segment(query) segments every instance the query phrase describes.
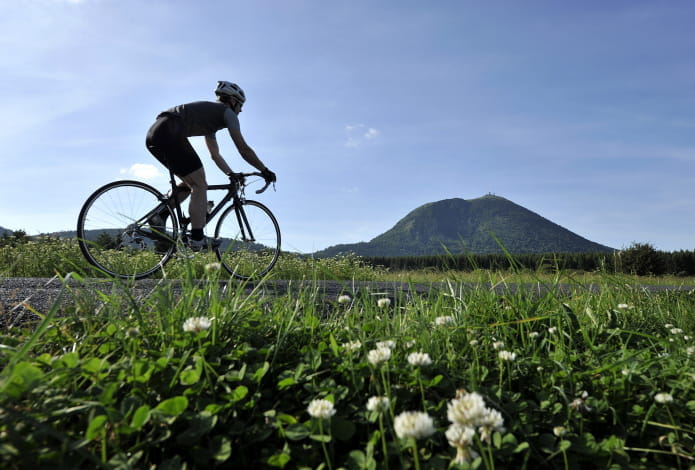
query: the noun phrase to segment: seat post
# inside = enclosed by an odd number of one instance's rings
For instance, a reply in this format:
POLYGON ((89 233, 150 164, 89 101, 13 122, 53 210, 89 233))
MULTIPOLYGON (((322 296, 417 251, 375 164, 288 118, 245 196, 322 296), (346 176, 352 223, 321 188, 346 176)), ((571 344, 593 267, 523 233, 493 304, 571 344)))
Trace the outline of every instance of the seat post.
POLYGON ((173 172, 171 169, 172 168, 168 168, 170 176, 170 182, 172 189, 172 197, 176 192, 177 186, 174 173, 173 172))

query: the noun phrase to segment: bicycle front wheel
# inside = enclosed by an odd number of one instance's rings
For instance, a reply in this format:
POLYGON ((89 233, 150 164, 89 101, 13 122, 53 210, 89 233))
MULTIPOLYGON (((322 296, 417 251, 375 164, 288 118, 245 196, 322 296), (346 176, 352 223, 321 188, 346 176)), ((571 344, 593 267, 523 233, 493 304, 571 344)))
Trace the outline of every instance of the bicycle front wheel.
POLYGON ((150 275, 162 267, 171 257, 175 249, 175 242, 178 230, 174 213, 164 201, 164 196, 151 186, 137 181, 116 181, 100 188, 89 197, 82 208, 78 218, 77 229, 78 243, 83 254, 90 263, 105 273, 114 277, 139 279, 150 275), (153 215, 164 210, 167 216, 153 219, 153 215))
POLYGON ((280 251, 281 238, 278 222, 268 208, 256 201, 246 200, 238 207, 231 205, 221 216, 215 231, 215 237, 220 240, 220 244, 216 251, 218 258, 225 269, 235 277, 243 280, 262 277, 272 269, 278 258, 280 251))

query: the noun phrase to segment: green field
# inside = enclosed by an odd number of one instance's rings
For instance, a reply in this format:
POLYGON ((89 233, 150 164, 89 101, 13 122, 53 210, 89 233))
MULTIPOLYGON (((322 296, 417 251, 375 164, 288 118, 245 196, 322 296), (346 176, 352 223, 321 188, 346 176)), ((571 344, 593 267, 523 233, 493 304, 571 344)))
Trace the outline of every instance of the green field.
MULTIPOLYGON (((392 273, 363 265, 354 257, 316 261, 284 256, 272 276, 309 281, 301 291, 279 297, 267 296, 260 288, 246 295, 244 285, 225 279, 212 259, 203 257, 174 262, 165 275, 183 280, 181 292, 162 282, 143 298, 130 297, 127 282, 80 289, 64 282, 65 307, 37 313, 42 320, 1 333, 0 346, 0 468, 436 468, 565 468, 686 469, 694 467, 695 297, 687 291, 651 292, 640 287, 645 279, 607 273, 453 272, 392 273), (421 296, 345 292, 340 298, 326 299, 319 294, 318 279, 393 280, 446 283, 449 287, 421 296), (530 282, 543 284, 549 292, 538 296, 503 286, 530 282), (571 285, 573 295, 561 294, 559 283, 571 285), (481 289, 461 288, 463 282, 480 282, 481 289), (489 283, 504 287, 500 294, 483 287, 489 283), (585 289, 588 283, 599 285, 598 292, 585 289)), ((28 245, 0 252, 2 276, 52 276, 55 271, 70 280, 92 275, 69 243, 59 242, 52 248, 28 245)))

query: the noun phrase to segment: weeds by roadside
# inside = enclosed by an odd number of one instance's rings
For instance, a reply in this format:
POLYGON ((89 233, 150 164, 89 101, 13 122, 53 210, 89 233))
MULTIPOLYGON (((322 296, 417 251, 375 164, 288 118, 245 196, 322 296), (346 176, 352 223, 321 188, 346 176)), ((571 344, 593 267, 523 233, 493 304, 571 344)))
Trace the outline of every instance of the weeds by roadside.
POLYGON ((487 289, 461 289, 456 282, 428 296, 412 297, 346 292, 337 299, 327 315, 317 289, 310 286, 292 296, 267 297, 259 290, 244 296, 242 284, 230 282, 220 290, 220 270, 212 263, 199 276, 186 276, 179 294, 162 282, 144 299, 129 298, 123 289, 89 291, 65 286, 64 295, 74 296, 74 306, 58 318, 55 309, 43 313, 42 323, 0 336, 0 466, 11 468, 42 467, 275 468, 687 468, 693 464, 694 356, 693 340, 695 299, 686 292, 651 293, 616 283, 607 275, 599 292, 581 289, 569 298, 549 284, 549 293, 539 296, 513 290, 500 295, 487 289))

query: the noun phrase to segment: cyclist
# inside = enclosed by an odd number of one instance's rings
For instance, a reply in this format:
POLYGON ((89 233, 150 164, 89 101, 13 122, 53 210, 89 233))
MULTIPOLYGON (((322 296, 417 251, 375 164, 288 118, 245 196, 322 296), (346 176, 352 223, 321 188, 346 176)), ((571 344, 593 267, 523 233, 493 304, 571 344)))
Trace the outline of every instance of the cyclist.
MULTIPOLYGON (((216 89, 217 102, 209 101, 197 101, 173 107, 159 114, 147 133, 146 146, 155 158, 168 168, 184 182, 178 187, 185 190, 178 193, 180 202, 190 195, 189 212, 191 223, 191 232, 188 246, 197 251, 217 243, 204 235, 203 230, 206 222, 207 200, 207 185, 203 164, 187 138, 193 136, 204 136, 207 147, 213 160, 218 168, 227 175, 233 172, 220 153, 215 133, 223 128, 227 129, 238 151, 244 160, 260 171, 266 182, 276 182, 276 175, 265 166, 242 136, 238 116, 246 99, 243 90, 236 84, 226 81, 218 81, 216 89)), ((163 226, 166 212, 151 219, 150 224, 156 227, 163 226)))

